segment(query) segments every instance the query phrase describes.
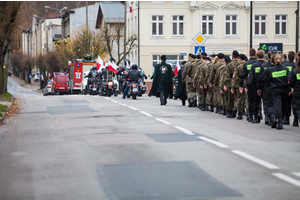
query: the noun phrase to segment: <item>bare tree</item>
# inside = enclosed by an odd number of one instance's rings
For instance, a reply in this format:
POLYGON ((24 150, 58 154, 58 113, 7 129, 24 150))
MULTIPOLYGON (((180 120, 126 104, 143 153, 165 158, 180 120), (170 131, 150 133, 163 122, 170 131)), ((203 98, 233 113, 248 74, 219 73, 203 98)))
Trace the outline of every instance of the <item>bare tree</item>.
MULTIPOLYGON (((105 24, 105 25, 101 27, 101 38, 106 45, 106 48, 111 60, 115 62, 118 65, 124 58, 124 52, 123 47, 121 50, 121 46, 123 43, 122 37, 124 40, 124 24, 122 23, 112 23, 110 24, 105 24), (117 50, 116 58, 114 55, 114 45, 118 46, 117 47, 116 52, 117 50)), ((125 56, 127 56, 132 49, 137 46, 136 41, 138 40, 138 36, 136 35, 132 35, 131 37, 126 40, 126 49, 125 56)))

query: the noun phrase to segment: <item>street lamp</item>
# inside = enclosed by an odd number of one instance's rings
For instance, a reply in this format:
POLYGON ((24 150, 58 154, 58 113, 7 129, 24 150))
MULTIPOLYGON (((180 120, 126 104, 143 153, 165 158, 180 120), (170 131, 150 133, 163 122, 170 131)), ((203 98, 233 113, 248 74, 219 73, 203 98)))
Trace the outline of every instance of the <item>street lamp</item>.
POLYGON ((63 22, 61 12, 63 11, 61 10, 67 9, 67 7, 63 7, 60 11, 59 9, 48 6, 43 7, 47 9, 51 9, 59 11, 61 16, 61 22, 63 22))

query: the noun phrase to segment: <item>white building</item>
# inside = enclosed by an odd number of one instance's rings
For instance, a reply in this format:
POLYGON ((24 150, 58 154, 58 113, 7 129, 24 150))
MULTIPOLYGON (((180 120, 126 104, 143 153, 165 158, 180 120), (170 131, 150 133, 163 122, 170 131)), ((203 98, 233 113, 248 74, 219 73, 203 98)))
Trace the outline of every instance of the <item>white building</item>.
MULTIPOLYGON (((159 56, 163 54, 167 55, 167 62, 171 62, 175 68, 176 59, 183 60, 188 58, 179 55, 182 53, 195 53, 195 47, 199 46, 191 39, 199 32, 205 35, 208 40, 201 46, 205 46, 205 50, 209 55, 221 52, 230 55, 234 49, 247 55, 250 48, 250 1, 213 1, 209 2, 201 1, 143 1, 137 2, 131 1, 132 13, 127 13, 127 37, 133 34, 139 33, 139 39, 140 49, 137 48, 133 49, 128 58, 133 62, 137 64, 140 58, 140 65, 146 72, 146 74, 151 74, 154 66, 160 62, 159 56)), ((295 51, 295 46, 296 40, 295 36, 297 1, 253 1, 253 41, 252 39, 253 48, 257 49, 261 44, 270 43, 282 44, 282 50, 285 55, 291 50, 295 51)))

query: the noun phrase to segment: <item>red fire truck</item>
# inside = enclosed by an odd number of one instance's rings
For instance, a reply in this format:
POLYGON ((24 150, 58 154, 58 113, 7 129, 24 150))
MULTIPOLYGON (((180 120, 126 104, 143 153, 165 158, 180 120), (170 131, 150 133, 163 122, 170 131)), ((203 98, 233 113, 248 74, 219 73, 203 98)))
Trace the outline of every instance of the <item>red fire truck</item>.
POLYGON ((82 59, 74 59, 70 65, 69 66, 69 77, 68 88, 69 94, 78 93, 78 94, 81 93, 82 89, 82 85, 81 83, 83 79, 83 73, 87 71, 90 71, 90 67, 91 69, 93 65, 96 65, 96 62, 86 62, 82 59))

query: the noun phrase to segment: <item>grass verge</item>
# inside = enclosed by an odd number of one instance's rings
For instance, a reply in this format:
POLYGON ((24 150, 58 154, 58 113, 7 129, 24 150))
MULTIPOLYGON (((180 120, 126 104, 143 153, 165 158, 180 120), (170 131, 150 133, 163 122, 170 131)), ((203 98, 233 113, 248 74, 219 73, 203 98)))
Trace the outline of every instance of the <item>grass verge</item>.
POLYGON ((5 93, 2 95, 0 95, 0 101, 11 101, 12 97, 13 96, 9 93, 5 93))
POLYGON ((8 106, 0 104, 0 112, 6 112, 8 108, 8 106))

